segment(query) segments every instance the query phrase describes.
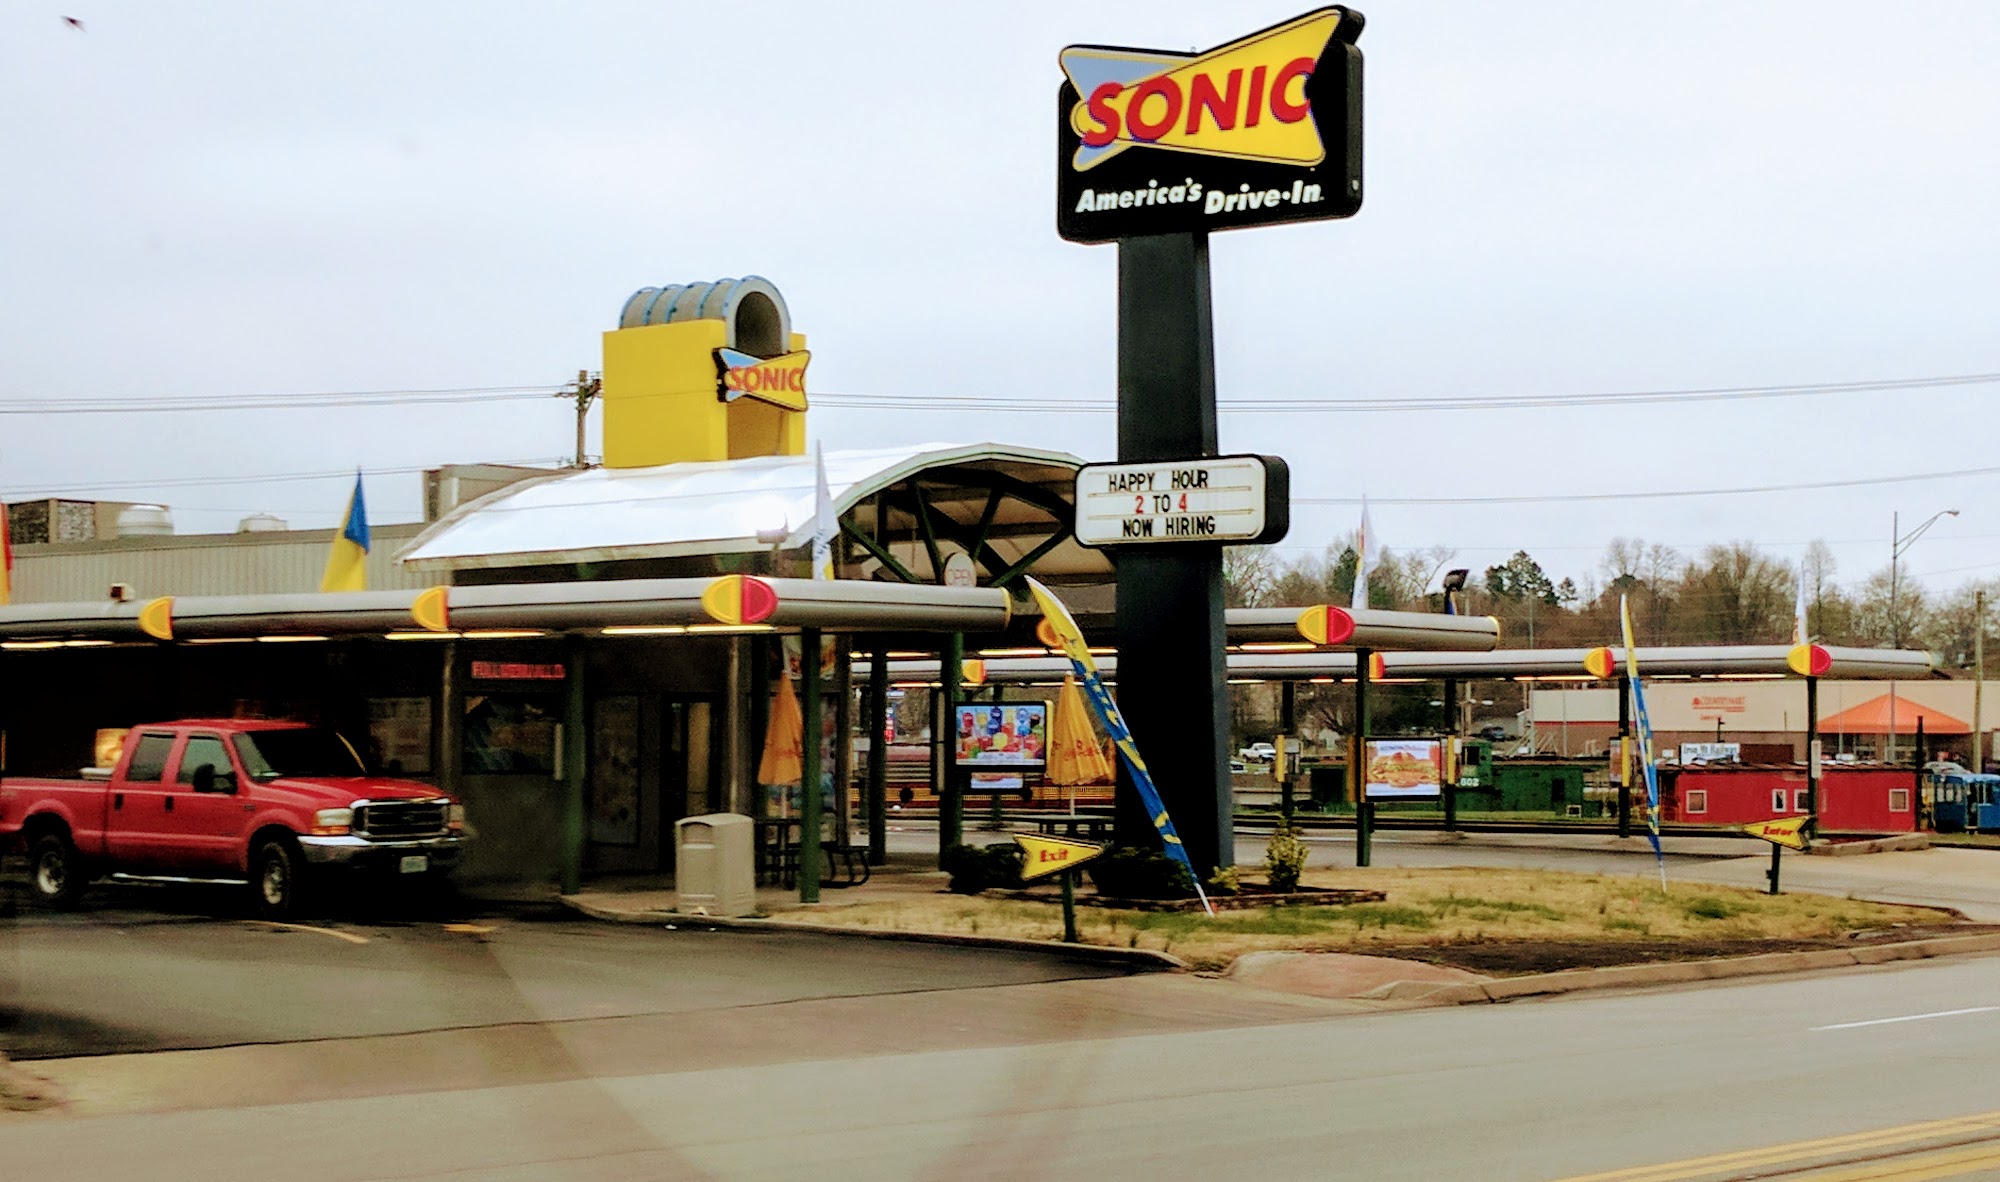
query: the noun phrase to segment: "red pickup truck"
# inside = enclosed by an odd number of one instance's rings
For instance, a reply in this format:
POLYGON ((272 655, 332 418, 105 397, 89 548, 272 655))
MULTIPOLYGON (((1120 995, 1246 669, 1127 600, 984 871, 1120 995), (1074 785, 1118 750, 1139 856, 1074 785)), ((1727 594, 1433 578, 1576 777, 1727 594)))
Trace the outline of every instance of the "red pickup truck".
POLYGON ((80 779, 0 778, 0 849, 27 849, 31 895, 56 907, 73 904, 91 879, 105 875, 247 882, 258 913, 273 919, 293 913, 322 874, 336 868, 385 870, 432 883, 454 866, 465 835, 462 805, 423 782, 370 777, 351 746, 333 731, 277 721, 191 720, 130 728, 113 768, 84 770, 80 779))

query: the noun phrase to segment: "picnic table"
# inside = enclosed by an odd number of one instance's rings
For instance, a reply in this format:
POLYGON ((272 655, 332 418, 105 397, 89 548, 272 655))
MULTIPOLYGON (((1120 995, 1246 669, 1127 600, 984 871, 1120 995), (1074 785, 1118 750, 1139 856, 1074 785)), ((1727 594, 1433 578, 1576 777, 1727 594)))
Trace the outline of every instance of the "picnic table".
POLYGON ((1114 817, 1107 813, 1050 813, 1036 815, 1034 819, 1039 832, 1050 836, 1063 835, 1071 838, 1086 837, 1091 840, 1098 840, 1107 836, 1114 822, 1114 817))
MULTIPOLYGON (((793 890, 797 884, 802 823, 798 816, 755 819, 757 872, 759 880, 793 890)), ((872 872, 865 846, 826 840, 821 843, 821 886, 839 888, 861 885, 868 881, 872 872)))

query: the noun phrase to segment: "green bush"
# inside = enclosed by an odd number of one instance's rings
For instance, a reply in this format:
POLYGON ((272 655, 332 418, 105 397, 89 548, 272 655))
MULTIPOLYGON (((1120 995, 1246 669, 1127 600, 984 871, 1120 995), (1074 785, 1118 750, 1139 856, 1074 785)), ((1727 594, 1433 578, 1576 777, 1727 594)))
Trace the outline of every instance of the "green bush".
POLYGON ((1683 904, 1685 913, 1692 918, 1719 920, 1728 918, 1746 909, 1739 905, 1735 905, 1725 900, 1713 897, 1698 897, 1683 904))
POLYGON ((1218 868, 1208 881, 1208 886, 1217 896, 1231 896, 1239 894, 1241 887, 1238 867, 1233 866, 1218 868))
POLYGON ((1179 899, 1191 897, 1195 892, 1192 878, 1180 863, 1159 851, 1132 847, 1117 847, 1085 864, 1089 876, 1100 895, 1117 898, 1142 899, 1179 899))
POLYGON ((951 877, 947 888, 954 893, 972 895, 989 888, 1018 888, 1023 885, 1020 874, 1024 859, 1023 851, 1018 845, 1010 842, 985 846, 959 845, 951 847, 943 857, 943 868, 951 877))
POLYGON ((1296 889, 1309 855, 1309 848, 1303 840, 1299 828, 1288 824, 1280 824, 1273 832, 1267 845, 1266 860, 1267 883, 1276 892, 1290 892, 1296 889))

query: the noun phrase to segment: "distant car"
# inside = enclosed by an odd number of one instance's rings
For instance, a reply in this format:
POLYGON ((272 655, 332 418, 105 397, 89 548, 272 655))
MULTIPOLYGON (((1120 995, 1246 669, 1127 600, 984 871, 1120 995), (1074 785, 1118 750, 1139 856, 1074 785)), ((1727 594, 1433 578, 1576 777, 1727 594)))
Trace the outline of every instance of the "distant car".
POLYGON ((1477 737, 1490 741, 1496 742, 1505 740, 1508 736, 1504 728, 1499 726, 1487 726, 1478 732, 1477 737))
POLYGON ((1230 761, 1230 770, 1232 774, 1246 774, 1248 770, 1247 763, 1242 759, 1233 757, 1230 761))
POLYGON ((1239 758, 1249 762, 1269 763, 1275 760, 1276 750, 1273 744, 1266 742, 1258 742, 1239 750, 1239 758))

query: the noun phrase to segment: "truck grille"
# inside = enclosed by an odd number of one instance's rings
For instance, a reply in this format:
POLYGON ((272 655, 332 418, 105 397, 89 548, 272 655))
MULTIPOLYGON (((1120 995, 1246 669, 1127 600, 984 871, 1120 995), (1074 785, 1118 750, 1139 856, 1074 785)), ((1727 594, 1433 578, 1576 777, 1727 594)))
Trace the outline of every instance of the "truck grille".
POLYGON ((355 806, 352 826, 357 835, 371 839, 394 839, 440 835, 447 830, 448 806, 442 802, 379 802, 355 806))

